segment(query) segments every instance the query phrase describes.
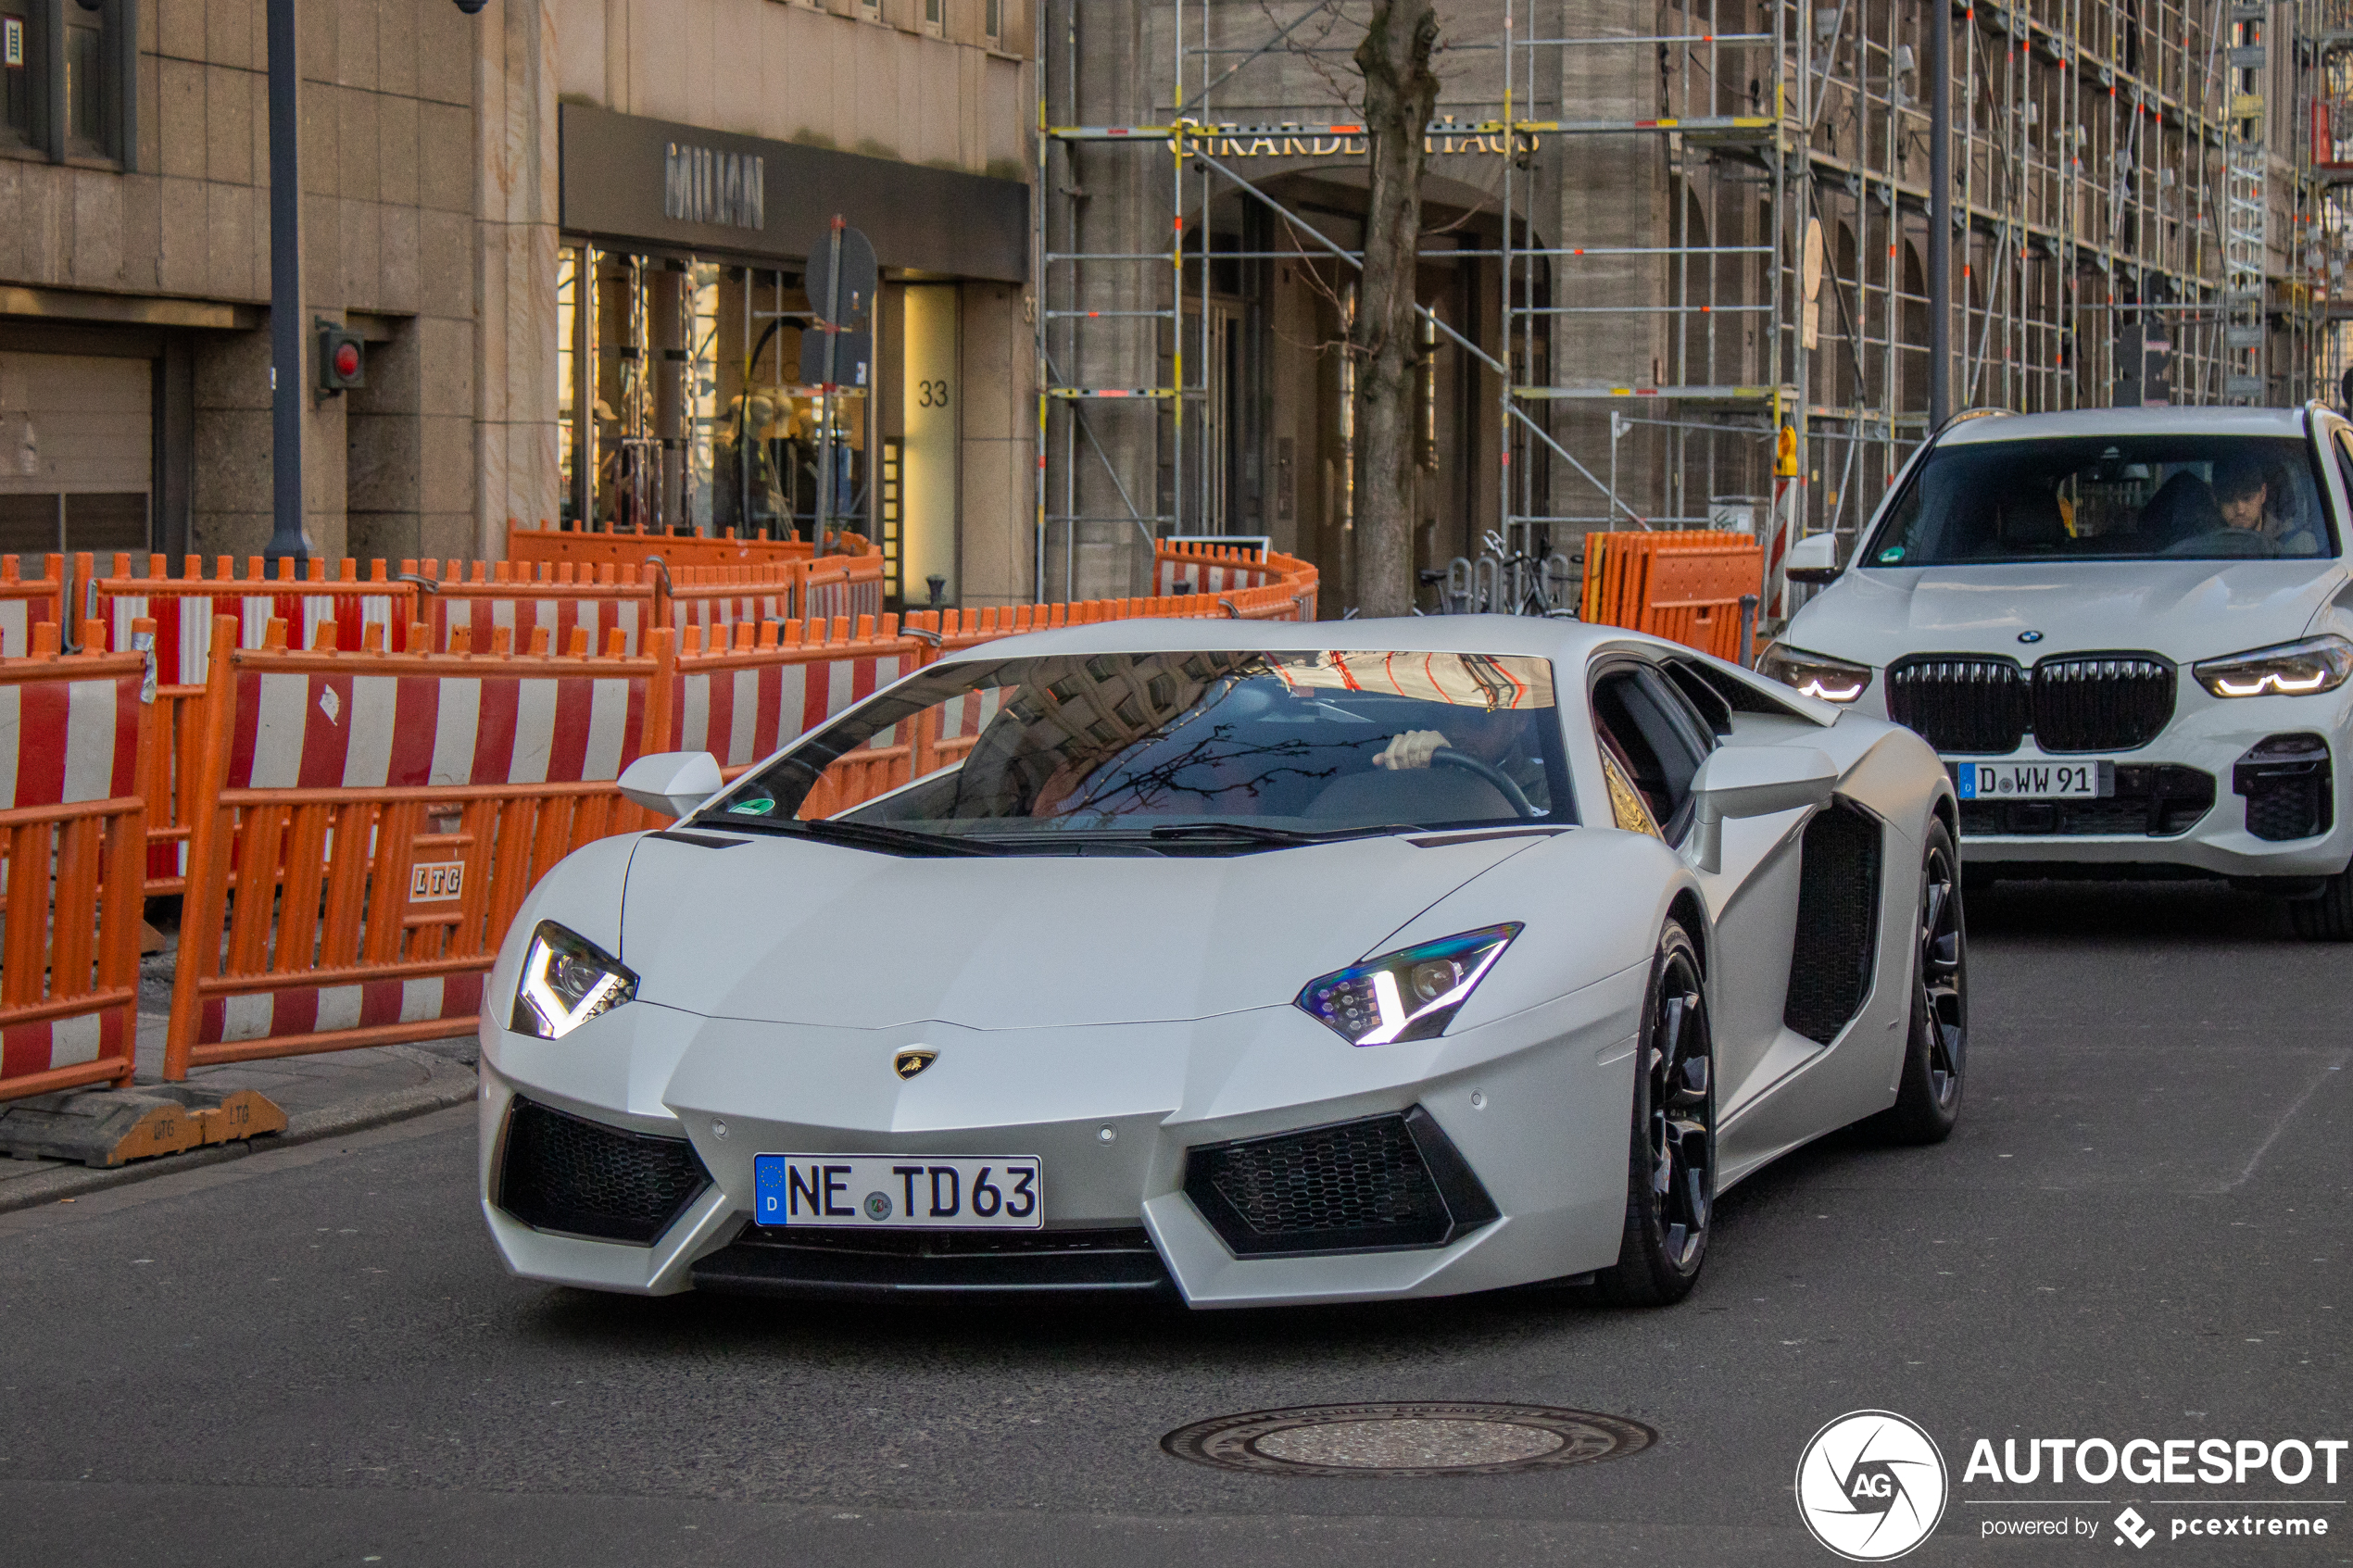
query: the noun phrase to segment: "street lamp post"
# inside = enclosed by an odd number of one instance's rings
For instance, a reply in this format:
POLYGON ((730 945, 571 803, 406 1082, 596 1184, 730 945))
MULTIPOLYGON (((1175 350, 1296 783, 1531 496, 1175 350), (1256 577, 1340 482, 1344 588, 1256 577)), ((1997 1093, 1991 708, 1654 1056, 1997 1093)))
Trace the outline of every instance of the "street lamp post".
MULTIPOLYGON (((299 155, 298 55, 296 0, 267 0, 268 141, 270 167, 271 387, 272 391, 272 533, 263 558, 270 562, 293 561, 299 571, 313 551, 304 523, 305 505, 301 449, 304 400, 308 393, 304 370, 304 302, 299 155)), ((488 0, 453 0, 462 13, 479 13, 488 0)))
POLYGON ((1928 245, 1930 326, 1929 426, 1933 432, 1953 414, 1952 313, 1953 181, 1951 164, 1951 74, 1952 0, 1929 0, 1930 207, 1928 245))

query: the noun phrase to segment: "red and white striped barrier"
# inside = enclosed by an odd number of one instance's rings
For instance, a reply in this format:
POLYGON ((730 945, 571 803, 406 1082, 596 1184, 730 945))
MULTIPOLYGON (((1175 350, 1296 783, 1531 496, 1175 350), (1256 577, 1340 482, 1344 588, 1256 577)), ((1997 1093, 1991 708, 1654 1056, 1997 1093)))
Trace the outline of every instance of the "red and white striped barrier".
POLYGON ((895 618, 886 618, 878 638, 870 621, 859 623, 865 635, 849 643, 802 642, 798 622, 780 629, 761 628, 758 646, 700 654, 695 632, 687 633, 675 678, 675 749, 710 751, 724 768, 740 769, 766 756, 912 671, 916 665, 916 644, 898 638, 895 618))
POLYGON ((84 623, 85 655, 58 657, 55 623, 35 626, 26 657, 0 660, 0 1100, 132 1076, 136 1033, 139 920, 143 906, 144 804, 139 793, 152 726, 143 654, 105 654, 102 624, 84 623))
POLYGON ((251 668, 241 671, 226 787, 241 789, 377 789, 494 784, 532 784, 614 779, 636 757, 647 699, 643 683, 620 676, 343 673, 336 670, 279 674, 251 668))
MULTIPOLYGON (((94 579, 96 612, 108 621, 113 646, 128 648, 131 622, 143 617, 156 621, 157 680, 161 686, 201 686, 208 677, 208 646, 216 616, 235 618, 238 647, 260 647, 271 620, 283 621, 304 647, 315 643, 321 626, 333 625, 338 646, 358 650, 373 636, 388 651, 403 651, 418 598, 415 584, 391 580, 383 559, 370 562, 371 574, 363 579, 352 558, 340 562, 340 576, 329 577, 322 559, 313 559, 308 577, 269 576, 261 558, 249 558, 245 577, 235 576, 233 557, 219 557, 212 578, 204 576, 202 558, 187 557, 181 577, 168 576, 166 557, 150 557, 148 575, 133 576, 132 557, 117 554, 110 575, 94 579)), ((90 556, 77 557, 77 581, 92 581, 90 556)))
MULTIPOLYGON (((431 629, 431 652, 489 651, 502 631, 513 649, 527 648, 534 630, 547 630, 552 649, 567 650, 575 630, 585 631, 590 654, 606 654, 617 632, 622 657, 635 657, 644 633, 654 624, 655 584, 634 566, 606 567, 593 576, 567 563, 473 563, 469 575, 462 563, 426 560, 418 573, 434 585, 425 595, 422 612, 431 629), (459 632, 464 632, 464 649, 459 648, 459 632)), ((414 571, 410 562, 401 562, 403 572, 414 571)))

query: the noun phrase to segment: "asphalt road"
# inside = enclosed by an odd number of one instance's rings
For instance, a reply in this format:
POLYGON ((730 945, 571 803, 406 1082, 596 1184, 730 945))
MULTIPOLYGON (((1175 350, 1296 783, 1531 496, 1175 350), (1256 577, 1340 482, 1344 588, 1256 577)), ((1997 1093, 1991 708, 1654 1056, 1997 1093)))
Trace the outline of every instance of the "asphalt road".
POLYGON ((1790 1486, 1801 1447, 1826 1420, 1862 1407, 1900 1411, 1934 1435, 1954 1480, 1942 1528, 1907 1563, 2353 1562, 2353 1454, 2335 1484, 2014 1486, 1962 1477, 1977 1438, 2353 1438, 2348 1133, 2353 1127, 2348 949, 2296 944, 2273 909, 2215 887, 2001 888, 1974 908, 1972 1075, 1961 1131, 1940 1148, 1889 1150, 1843 1137, 1794 1156, 1727 1198, 1703 1286, 1678 1309, 1629 1313, 1523 1296, 1285 1314, 1079 1310, 821 1310, 711 1298, 602 1298, 507 1278, 474 1213, 470 1109, 0 1217, 0 1563, 327 1564, 1200 1563, 1203 1562, 1832 1563, 1800 1526, 1790 1486), (1416 1398, 1531 1402, 1619 1413, 1658 1429, 1654 1449, 1605 1463, 1478 1479, 1303 1479, 1215 1473, 1162 1454, 1159 1436, 1202 1416, 1298 1404, 1416 1398), (2174 1517, 2278 1513, 2329 1519, 2325 1539, 2171 1538, 2174 1517), (2100 1526, 2078 1539, 1987 1537, 1988 1520, 2076 1516, 2100 1526), (2129 1502, 2159 1531, 2145 1551, 2115 1544, 2106 1522, 2129 1502))

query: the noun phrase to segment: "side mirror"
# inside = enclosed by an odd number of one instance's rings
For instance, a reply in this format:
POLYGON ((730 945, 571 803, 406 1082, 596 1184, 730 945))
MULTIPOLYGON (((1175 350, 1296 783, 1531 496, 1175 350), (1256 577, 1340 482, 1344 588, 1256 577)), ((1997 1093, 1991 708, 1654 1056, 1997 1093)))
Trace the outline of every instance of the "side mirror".
POLYGON ((707 751, 647 754, 629 765, 618 780, 618 789, 627 799, 649 810, 675 819, 686 817, 723 788, 724 782, 714 758, 707 751))
POLYGON ((1792 582, 1818 585, 1833 582, 1841 573, 1837 557, 1837 543, 1835 533, 1823 532, 1801 538, 1789 546, 1783 560, 1784 574, 1792 582))
POLYGON ((1830 802, 1839 777, 1838 766, 1816 747, 1768 746, 1721 746, 1705 759, 1692 783, 1695 824, 1691 854, 1700 871, 1720 871, 1721 823, 1728 819, 1750 818, 1821 806, 1830 802))

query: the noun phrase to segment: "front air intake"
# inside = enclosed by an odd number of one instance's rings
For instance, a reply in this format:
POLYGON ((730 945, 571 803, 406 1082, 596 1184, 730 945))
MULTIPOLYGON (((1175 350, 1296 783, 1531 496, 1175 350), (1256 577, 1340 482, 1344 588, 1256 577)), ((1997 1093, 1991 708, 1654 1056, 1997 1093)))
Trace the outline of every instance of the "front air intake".
POLYGON ((497 1207, 537 1230, 642 1245, 650 1244, 710 1185, 711 1178, 688 1141, 637 1133, 586 1120, 517 1097, 509 1114, 498 1167, 497 1207))
POLYGON ((1454 1147, 1426 1110, 1417 1106, 1407 1111, 1257 1138, 1194 1148, 1188 1151, 1184 1189, 1199 1211, 1237 1256, 1258 1257, 1436 1248, 1497 1218, 1499 1210, 1454 1147))

